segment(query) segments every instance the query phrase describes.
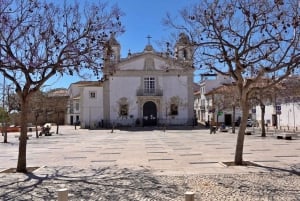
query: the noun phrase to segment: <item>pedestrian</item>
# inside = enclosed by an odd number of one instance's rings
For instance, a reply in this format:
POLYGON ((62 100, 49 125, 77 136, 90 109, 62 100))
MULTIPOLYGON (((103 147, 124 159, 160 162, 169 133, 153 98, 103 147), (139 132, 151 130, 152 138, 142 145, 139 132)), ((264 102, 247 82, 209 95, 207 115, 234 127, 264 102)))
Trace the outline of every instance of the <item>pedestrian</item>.
POLYGON ((76 126, 78 125, 79 126, 80 125, 80 121, 78 120, 77 120, 74 125, 75 125, 75 131, 77 128, 76 126))

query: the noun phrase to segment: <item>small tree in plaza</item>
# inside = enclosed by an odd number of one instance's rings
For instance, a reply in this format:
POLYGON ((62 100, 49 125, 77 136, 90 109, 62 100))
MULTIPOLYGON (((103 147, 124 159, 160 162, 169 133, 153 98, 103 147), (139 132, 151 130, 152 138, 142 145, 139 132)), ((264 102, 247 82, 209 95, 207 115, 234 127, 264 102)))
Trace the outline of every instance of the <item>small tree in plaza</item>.
POLYGON ((9 116, 7 111, 6 111, 2 108, 0 108, 0 113, 1 127, 0 125, 1 129, 1 132, 4 137, 4 141, 2 142, 6 143, 8 142, 7 139, 7 125, 8 127, 7 123, 9 122, 9 116))
POLYGON ((207 68, 213 71, 232 78, 239 96, 239 105, 242 111, 242 115, 240 127, 237 139, 234 161, 235 165, 243 165, 243 159, 244 136, 250 107, 250 100, 255 92, 272 87, 281 81, 293 72, 299 66, 300 60, 299 42, 300 32, 298 0, 277 1, 261 0, 204 0, 197 4, 181 11, 181 17, 182 21, 175 21, 171 16, 167 16, 165 23, 169 26, 189 35, 193 42, 195 50, 195 64, 201 68, 207 68), (265 85, 256 85, 264 79, 270 79, 265 85))
POLYGON ((19 146, 19 153, 17 167, 17 172, 27 172, 26 158, 27 130, 27 113, 29 109, 30 98, 53 76, 61 76, 67 74, 72 75, 76 73, 80 74, 87 69, 99 77, 102 69, 103 59, 110 48, 107 44, 109 33, 115 33, 117 34, 122 32, 123 28, 120 21, 121 12, 117 6, 109 8, 107 4, 101 3, 82 6, 77 3, 70 5, 66 3, 60 7, 52 3, 47 3, 47 1, 33 0, 2 0, 0 6, 0 27, 1 31, 0 36, 0 72, 13 84, 20 101, 21 115, 20 119, 21 125, 21 130, 19 146))

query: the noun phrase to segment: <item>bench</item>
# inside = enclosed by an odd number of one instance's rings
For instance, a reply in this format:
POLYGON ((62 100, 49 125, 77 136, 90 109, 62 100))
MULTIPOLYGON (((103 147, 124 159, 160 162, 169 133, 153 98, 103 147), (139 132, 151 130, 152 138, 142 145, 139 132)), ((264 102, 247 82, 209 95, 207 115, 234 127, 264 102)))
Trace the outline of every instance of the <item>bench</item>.
POLYGON ((292 138, 297 136, 297 134, 295 133, 278 133, 274 135, 278 138, 276 139, 281 139, 292 140, 292 138))

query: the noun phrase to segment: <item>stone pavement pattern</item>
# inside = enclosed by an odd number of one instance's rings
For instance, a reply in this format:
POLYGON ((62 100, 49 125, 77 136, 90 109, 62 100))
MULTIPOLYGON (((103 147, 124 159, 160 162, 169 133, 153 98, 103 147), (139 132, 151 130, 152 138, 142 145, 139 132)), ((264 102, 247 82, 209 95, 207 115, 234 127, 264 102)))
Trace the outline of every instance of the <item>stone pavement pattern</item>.
MULTIPOLYGON (((273 137, 261 138, 256 135, 246 136, 245 141, 244 160, 254 161, 259 166, 237 167, 224 167, 220 161, 233 161, 236 135, 229 133, 221 133, 214 135, 210 135, 208 130, 168 130, 164 132, 159 130, 147 131, 126 131, 115 130, 113 134, 108 130, 86 130, 65 126, 61 128, 60 134, 38 139, 32 137, 28 142, 28 166, 34 166, 43 167, 29 174, 0 174, 0 200, 57 200, 56 190, 60 188, 69 188, 69 200, 184 200, 184 191, 195 191, 195 200, 300 200, 300 139, 292 140, 278 140, 273 137)), ((0 170, 16 166, 18 141, 9 135, 9 144, 0 143, 0 170)))

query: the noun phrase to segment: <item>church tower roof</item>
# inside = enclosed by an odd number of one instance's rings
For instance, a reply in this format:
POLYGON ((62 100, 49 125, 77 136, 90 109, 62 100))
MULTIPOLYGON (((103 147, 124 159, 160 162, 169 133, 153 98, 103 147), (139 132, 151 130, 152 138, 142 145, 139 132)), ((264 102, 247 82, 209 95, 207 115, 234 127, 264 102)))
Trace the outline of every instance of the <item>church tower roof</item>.
POLYGON ((190 44, 191 43, 189 38, 187 34, 183 33, 180 33, 179 35, 179 39, 177 43, 178 44, 190 44))
POLYGON ((116 34, 111 34, 109 41, 109 44, 113 46, 120 46, 120 43, 116 40, 115 35, 116 34))

